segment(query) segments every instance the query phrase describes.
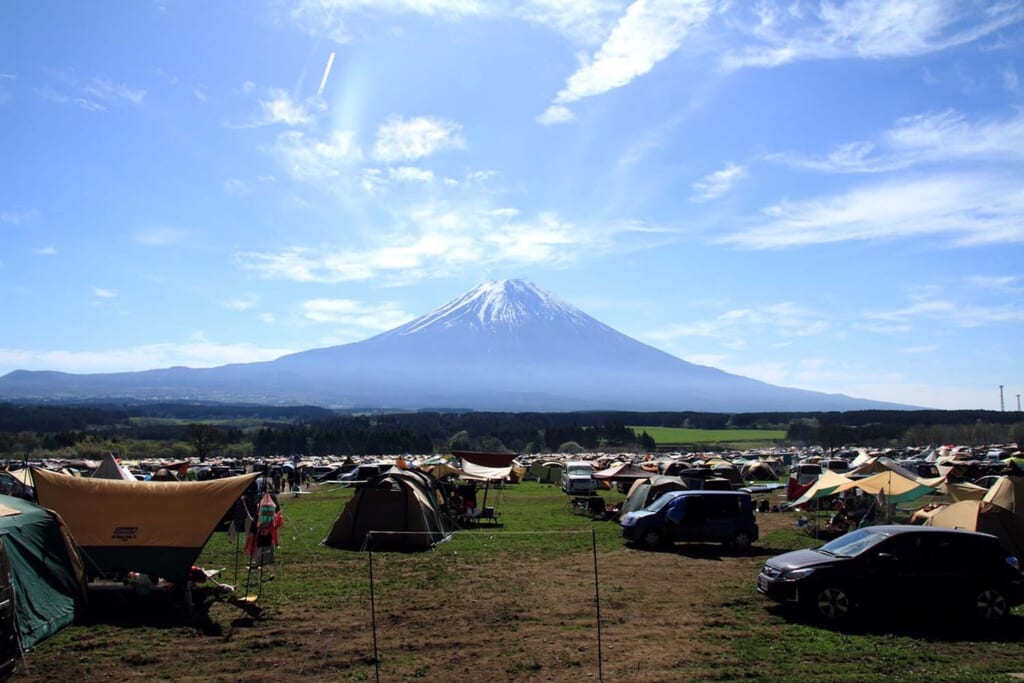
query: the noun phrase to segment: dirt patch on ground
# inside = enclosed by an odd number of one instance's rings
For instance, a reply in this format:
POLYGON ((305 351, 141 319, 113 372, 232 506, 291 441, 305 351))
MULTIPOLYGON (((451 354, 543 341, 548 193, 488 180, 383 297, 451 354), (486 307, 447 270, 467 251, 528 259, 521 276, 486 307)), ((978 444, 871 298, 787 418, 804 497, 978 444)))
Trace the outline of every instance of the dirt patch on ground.
MULTIPOLYGON (((598 635, 593 553, 583 550, 548 560, 526 559, 500 553, 468 564, 452 553, 425 578, 412 568, 425 556, 377 555, 375 567, 377 643, 381 681, 430 680, 570 681, 599 679, 598 635)), ((314 604, 273 596, 274 582, 270 582, 266 612, 248 611, 218 598, 210 598, 201 617, 191 619, 170 602, 164 609, 140 608, 138 596, 112 597, 94 604, 90 623, 72 628, 28 654, 15 678, 26 682, 111 680, 274 681, 303 679, 315 681, 372 680, 376 678, 371 608, 368 591, 356 591, 314 604)), ((728 650, 714 636, 724 625, 731 634, 744 631, 733 602, 760 600, 753 589, 757 570, 774 549, 761 547, 738 554, 718 546, 681 545, 664 552, 649 552, 624 547, 599 553, 601 664, 604 681, 676 681, 711 678, 728 650)), ((790 515, 761 515, 762 534, 793 523, 790 515)), ((324 579, 314 564, 283 566, 278 570, 308 574, 310 581, 324 579)), ((769 618, 759 609, 757 620, 769 618)))

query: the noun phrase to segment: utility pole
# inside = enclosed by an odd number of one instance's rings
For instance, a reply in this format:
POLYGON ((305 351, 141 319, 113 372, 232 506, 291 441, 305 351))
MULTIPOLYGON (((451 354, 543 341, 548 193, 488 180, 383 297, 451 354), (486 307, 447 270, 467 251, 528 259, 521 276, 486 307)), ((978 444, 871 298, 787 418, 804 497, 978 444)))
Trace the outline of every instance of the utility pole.
POLYGON ((1021 408, 1020 393, 1016 394, 1017 404, 1017 412, 1021 412, 1021 408))
POLYGON ((1004 392, 1003 394, 1004 385, 999 385, 1000 395, 1000 411, 1005 413, 1004 398, 1004 392))

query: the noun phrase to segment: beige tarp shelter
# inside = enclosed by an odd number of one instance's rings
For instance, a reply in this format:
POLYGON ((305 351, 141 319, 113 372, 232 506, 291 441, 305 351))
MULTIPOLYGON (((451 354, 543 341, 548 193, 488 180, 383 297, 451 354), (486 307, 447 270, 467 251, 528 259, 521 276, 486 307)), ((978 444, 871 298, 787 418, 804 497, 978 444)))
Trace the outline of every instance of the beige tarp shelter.
POLYGON ((924 525, 954 529, 962 529, 989 533, 998 537, 1006 550, 1014 554, 1020 561, 1024 561, 1024 520, 1008 510, 987 501, 965 500, 947 506, 938 510, 926 521, 924 525))
POLYGON ((919 477, 902 466, 890 458, 882 456, 870 458, 862 464, 847 473, 852 476, 857 475, 870 475, 888 471, 898 473, 901 477, 915 481, 923 485, 935 488, 939 486, 945 479, 945 477, 927 478, 923 478, 919 477))
MULTIPOLYGON (((471 478, 483 480, 504 480, 510 475, 515 455, 514 453, 501 453, 453 451, 452 455, 460 459, 463 472, 471 478)), ((560 481, 561 472, 557 475, 560 481)))
POLYGON ((914 500, 922 496, 935 491, 934 487, 925 485, 916 480, 905 477, 894 471, 883 471, 866 478, 850 481, 836 488, 832 493, 839 493, 854 488, 858 488, 862 491, 871 495, 877 495, 881 492, 885 494, 886 503, 890 505, 914 500))
POLYGON ((824 470, 815 482, 793 503, 793 507, 800 507, 816 499, 824 497, 836 493, 839 487, 852 483, 848 477, 831 470, 824 470))
POLYGON ((322 544, 336 548, 354 550, 367 549, 393 551, 427 550, 448 537, 452 531, 441 509, 441 491, 434 479, 424 472, 393 468, 358 487, 345 506, 324 540, 322 544))
POLYGON ((33 475, 39 504, 58 513, 64 521, 81 550, 87 573, 93 577, 132 571, 178 580, 188 577, 189 570, 224 515, 259 474, 252 474, 200 482, 147 482, 80 478, 34 468, 33 475))
POLYGON ((744 480, 753 481, 774 481, 778 480, 778 475, 771 465, 766 462, 763 461, 759 462, 754 462, 743 465, 741 471, 741 475, 744 480))
POLYGON ((613 481, 622 482, 640 479, 647 479, 651 477, 651 472, 646 471, 638 466, 627 463, 612 466, 608 468, 594 473, 594 478, 598 480, 613 481))

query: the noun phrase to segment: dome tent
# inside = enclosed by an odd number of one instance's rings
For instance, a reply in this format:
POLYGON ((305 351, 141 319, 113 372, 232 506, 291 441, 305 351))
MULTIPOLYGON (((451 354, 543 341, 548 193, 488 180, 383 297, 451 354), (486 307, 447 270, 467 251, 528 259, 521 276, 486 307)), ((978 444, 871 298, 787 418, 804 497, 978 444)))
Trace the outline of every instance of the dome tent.
POLYGON ((372 538, 372 549, 388 551, 412 551, 429 549, 450 536, 450 525, 441 510, 441 490, 435 479, 425 472, 393 468, 360 485, 345 506, 324 540, 323 545, 340 549, 359 550, 369 547, 368 542, 372 538))

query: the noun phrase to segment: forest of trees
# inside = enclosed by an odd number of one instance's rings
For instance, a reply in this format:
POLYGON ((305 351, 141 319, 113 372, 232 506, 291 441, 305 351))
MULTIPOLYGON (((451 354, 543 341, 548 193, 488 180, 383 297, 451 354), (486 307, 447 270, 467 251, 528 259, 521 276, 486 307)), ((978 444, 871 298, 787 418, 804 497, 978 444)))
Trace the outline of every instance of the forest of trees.
POLYGON ((446 452, 452 449, 527 452, 554 452, 560 449, 652 450, 657 446, 648 434, 635 435, 625 424, 709 429, 785 429, 788 444, 833 448, 845 445, 890 446, 940 444, 980 444, 1024 442, 1024 416, 1016 412, 974 411, 871 411, 811 413, 782 412, 727 414, 688 412, 613 412, 557 413, 421 412, 353 414, 306 406, 288 407, 188 403, 134 403, 118 404, 40 405, 0 403, 0 457, 18 458, 43 453, 64 457, 96 457, 110 450, 122 456, 174 458, 290 454, 326 455, 446 452))

